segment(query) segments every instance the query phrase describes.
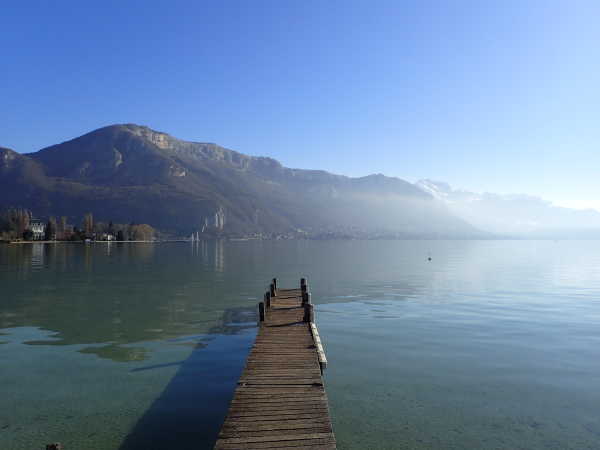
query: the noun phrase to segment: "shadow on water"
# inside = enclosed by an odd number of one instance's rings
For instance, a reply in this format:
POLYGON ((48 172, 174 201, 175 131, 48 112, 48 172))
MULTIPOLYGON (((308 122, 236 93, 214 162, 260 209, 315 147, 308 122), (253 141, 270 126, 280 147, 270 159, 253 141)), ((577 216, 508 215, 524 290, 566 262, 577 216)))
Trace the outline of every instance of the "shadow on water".
POLYGON ((140 419, 122 443, 120 450, 160 450, 174 448, 179 450, 194 449, 211 449, 216 441, 218 433, 226 415, 236 385, 245 363, 246 356, 254 341, 256 330, 255 325, 234 323, 227 326, 226 330, 221 327, 215 330, 218 334, 211 336, 207 346, 196 346, 188 358, 180 362, 134 369, 134 371, 145 370, 159 370, 164 366, 180 364, 180 368, 164 390, 140 419))

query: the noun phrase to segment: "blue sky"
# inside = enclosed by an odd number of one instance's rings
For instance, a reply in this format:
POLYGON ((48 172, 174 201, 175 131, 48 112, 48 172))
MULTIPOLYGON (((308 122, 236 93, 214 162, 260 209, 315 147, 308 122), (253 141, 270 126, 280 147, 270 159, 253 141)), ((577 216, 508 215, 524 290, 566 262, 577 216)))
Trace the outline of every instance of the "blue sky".
POLYGON ((183 139, 214 142, 248 154, 273 156, 289 167, 318 168, 354 176, 379 173, 415 181, 421 177, 447 181, 456 187, 477 191, 533 194, 569 206, 600 206, 600 123, 600 3, 593 1, 415 1, 280 1, 202 2, 198 1, 4 2, 0 16, 0 143, 25 154, 112 123, 141 123, 183 139))

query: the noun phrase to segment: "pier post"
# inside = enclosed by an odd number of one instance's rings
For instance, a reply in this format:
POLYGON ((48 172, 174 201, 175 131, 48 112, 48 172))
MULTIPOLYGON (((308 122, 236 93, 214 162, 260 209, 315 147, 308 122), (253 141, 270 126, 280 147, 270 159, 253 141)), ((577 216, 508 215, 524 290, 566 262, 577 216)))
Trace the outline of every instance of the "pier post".
POLYGON ((303 306, 308 303, 311 303, 311 294, 307 292, 303 292, 305 293, 302 293, 302 304, 303 306))
POLYGON ((270 309, 271 305, 271 299, 270 292, 266 292, 264 296, 264 300, 266 308, 266 309, 270 309))
POLYGON ((307 291, 307 282, 306 278, 301 278, 300 283, 301 292, 303 293, 307 291))
POLYGON ((53 443, 51 444, 47 444, 46 446, 46 450, 63 450, 63 446, 59 443, 53 443))
POLYGON ((304 322, 313 323, 314 323, 315 319, 314 314, 314 308, 312 304, 307 302, 304 306, 304 322))
POLYGON ((273 278, 272 281, 273 284, 275 288, 276 291, 277 289, 277 278, 273 278))
POLYGON ((264 322, 265 320, 265 306, 264 302, 260 302, 258 305, 259 315, 259 320, 260 322, 264 322))
POLYGON ((274 284, 272 282, 270 285, 270 293, 271 297, 275 297, 276 295, 276 289, 274 284))

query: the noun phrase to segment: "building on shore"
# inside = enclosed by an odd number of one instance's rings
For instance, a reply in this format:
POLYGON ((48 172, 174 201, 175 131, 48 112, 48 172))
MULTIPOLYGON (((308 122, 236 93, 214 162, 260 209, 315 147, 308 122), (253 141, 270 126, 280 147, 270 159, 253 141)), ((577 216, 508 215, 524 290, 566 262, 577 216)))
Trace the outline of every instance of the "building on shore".
POLYGON ((221 231, 223 230, 225 223, 225 213, 222 207, 220 205, 218 209, 215 213, 214 222, 214 226, 216 230, 221 231))
POLYGON ((29 225, 29 229, 32 233, 32 240, 44 240, 45 236, 46 225, 43 221, 36 219, 31 219, 29 225))

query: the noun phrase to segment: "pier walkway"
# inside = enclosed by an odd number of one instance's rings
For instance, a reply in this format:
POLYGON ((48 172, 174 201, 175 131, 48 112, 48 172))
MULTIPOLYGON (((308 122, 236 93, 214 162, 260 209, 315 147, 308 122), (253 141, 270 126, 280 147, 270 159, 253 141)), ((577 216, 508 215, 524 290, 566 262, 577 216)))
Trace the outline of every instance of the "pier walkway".
POLYGON ((264 302, 259 303, 260 326, 255 343, 249 355, 214 449, 336 449, 336 443, 332 428, 322 374, 327 364, 314 319, 314 312, 306 282, 303 278, 300 289, 277 289, 277 280, 273 279, 270 289, 265 295, 264 302))

